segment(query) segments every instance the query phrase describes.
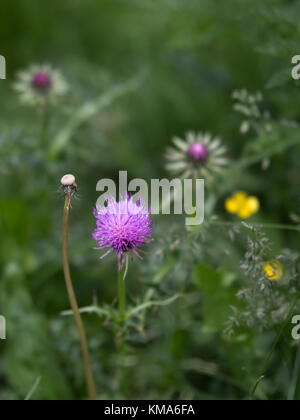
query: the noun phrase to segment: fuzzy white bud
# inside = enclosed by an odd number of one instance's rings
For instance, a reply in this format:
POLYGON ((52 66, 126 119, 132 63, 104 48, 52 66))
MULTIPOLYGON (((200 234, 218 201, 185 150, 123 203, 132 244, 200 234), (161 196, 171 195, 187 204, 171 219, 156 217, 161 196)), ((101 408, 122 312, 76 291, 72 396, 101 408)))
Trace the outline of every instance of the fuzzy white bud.
POLYGON ((72 186, 76 185, 76 181, 75 176, 71 174, 66 174, 68 175, 63 176, 61 180, 61 185, 65 187, 72 186))

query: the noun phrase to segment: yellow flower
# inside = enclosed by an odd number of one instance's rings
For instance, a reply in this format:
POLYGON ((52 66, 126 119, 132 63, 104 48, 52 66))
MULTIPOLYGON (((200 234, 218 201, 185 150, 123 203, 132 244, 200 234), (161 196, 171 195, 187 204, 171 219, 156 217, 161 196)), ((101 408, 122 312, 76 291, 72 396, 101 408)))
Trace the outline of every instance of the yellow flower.
POLYGON ((251 196, 247 199, 247 207, 251 210, 253 214, 258 212, 260 207, 260 203, 257 197, 251 196))
POLYGON ((236 214, 238 210, 238 203, 233 199, 235 198, 228 198, 225 202, 225 207, 227 211, 228 212, 232 214, 236 214))
POLYGON ((228 198, 225 202, 225 207, 228 212, 232 214, 237 214, 243 204, 244 204, 247 197, 246 193, 242 192, 236 192, 232 197, 228 198))
POLYGON ((266 276, 269 280, 278 280, 282 278, 283 272, 283 268, 281 264, 277 262, 273 261, 274 262, 268 262, 264 265, 264 269, 266 276))
POLYGON ((251 208, 246 202, 245 205, 241 206, 238 211, 237 213, 239 217, 243 219, 247 219, 252 216, 253 212, 251 209, 251 208))
POLYGON ((226 211, 232 214, 237 214, 240 218, 245 219, 249 218, 254 214, 258 212, 260 205, 259 201, 256 197, 252 196, 248 196, 245 192, 239 191, 225 201, 225 207, 226 211))
POLYGON ((241 204, 244 203, 247 198, 247 194, 246 193, 242 191, 240 191, 236 192, 233 196, 233 198, 236 202, 241 204))

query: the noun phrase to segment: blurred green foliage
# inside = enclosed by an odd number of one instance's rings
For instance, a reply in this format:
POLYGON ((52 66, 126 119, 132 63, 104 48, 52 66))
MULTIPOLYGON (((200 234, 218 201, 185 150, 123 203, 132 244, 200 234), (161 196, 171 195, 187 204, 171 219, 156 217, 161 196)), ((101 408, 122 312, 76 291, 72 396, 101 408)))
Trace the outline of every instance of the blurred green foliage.
MULTIPOLYGON (((300 104, 299 87, 291 78, 291 56, 299 54, 300 2, 288 0, 116 0, 53 0, 49 2, 34 0, 1 0, 0 54, 6 56, 8 80, 0 82, 2 104, 0 116, 0 314, 6 315, 8 340, 0 342, 0 399, 24 399, 39 376, 43 378, 32 396, 36 399, 80 399, 86 396, 76 331, 72 319, 59 317, 59 313, 69 307, 61 264, 61 221, 63 202, 58 190, 60 177, 66 173, 75 173, 79 187, 79 200, 74 201, 71 216, 70 250, 74 285, 81 306, 90 305, 95 292, 101 305, 115 301, 117 288, 115 261, 111 257, 101 261, 90 236, 94 226, 92 210, 97 198, 96 183, 101 178, 117 178, 119 170, 127 170, 130 176, 146 179, 166 177, 163 154, 173 135, 183 136, 188 129, 209 131, 222 137, 232 160, 238 162, 265 151, 272 165, 263 173, 259 159, 251 166, 233 165, 231 174, 219 184, 215 211, 225 220, 224 199, 238 188, 260 197, 261 209, 256 222, 290 223, 290 214, 299 210, 299 136, 297 127, 279 125, 283 120, 298 120, 300 104), (11 86, 17 71, 31 64, 49 62, 61 70, 71 86, 71 91, 65 104, 51 111, 46 143, 40 144, 43 122, 39 110, 21 106, 11 86), (232 110, 231 91, 245 87, 250 91, 263 91, 267 108, 274 119, 274 131, 270 136, 240 135, 241 117, 232 110)), ((212 227, 206 229, 196 244, 174 227, 183 223, 161 217, 155 219, 156 243, 148 248, 149 253, 143 263, 135 262, 130 269, 128 284, 131 302, 141 301, 149 284, 153 294, 166 298, 180 292, 186 295, 170 306, 149 311, 144 334, 133 333, 129 340, 132 345, 127 364, 132 373, 131 398, 243 399, 248 397, 276 333, 272 328, 263 334, 253 328, 241 325, 232 342, 221 334, 232 305, 238 306, 235 295, 242 280, 239 265, 246 247, 246 237, 239 238, 238 245, 230 243, 228 232, 212 227), (180 246, 172 247, 179 236, 180 246)), ((84 318, 88 333, 93 365, 100 398, 118 398, 117 354, 111 331, 103 321, 91 315, 84 318)), ((257 391, 260 398, 300 398, 296 347, 287 331, 272 362, 268 376, 257 391)), ((270 235, 276 253, 287 247, 297 252, 299 237, 296 232, 272 231, 270 235)))

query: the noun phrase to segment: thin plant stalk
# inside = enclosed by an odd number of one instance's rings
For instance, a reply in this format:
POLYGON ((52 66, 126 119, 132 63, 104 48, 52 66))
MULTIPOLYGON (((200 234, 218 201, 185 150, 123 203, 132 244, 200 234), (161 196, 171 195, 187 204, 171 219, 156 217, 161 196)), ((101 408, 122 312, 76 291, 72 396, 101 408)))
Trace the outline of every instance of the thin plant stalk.
POLYGON ((298 383, 299 383, 300 365, 300 347, 299 345, 297 351, 296 355, 296 359, 294 365, 292 380, 291 381, 288 392, 288 401, 292 401, 297 399, 296 395, 298 383))
POLYGON ((83 322, 80 313, 76 297, 73 286, 71 277, 69 261, 68 244, 68 231, 69 213, 71 205, 71 194, 67 192, 65 200, 63 222, 63 262, 64 272, 67 290, 71 306, 74 316, 80 340, 81 347, 88 393, 90 400, 97 400, 97 394, 94 380, 91 368, 88 348, 85 330, 83 322))
POLYGON ((127 372, 126 367, 126 359, 127 347, 124 334, 124 325, 126 321, 126 285, 125 281, 128 272, 129 260, 128 254, 127 256, 126 254, 124 267, 119 270, 119 277, 118 281, 119 291, 119 329, 118 336, 121 367, 120 374, 120 389, 124 398, 126 398, 128 394, 127 372))
POLYGON ((49 106, 47 102, 45 102, 45 103, 41 109, 41 115, 42 113, 41 120, 41 130, 40 143, 43 147, 47 142, 47 134, 49 126, 50 118, 50 113, 49 106))
POLYGON ((125 281, 128 271, 128 267, 129 263, 128 256, 126 256, 125 262, 125 266, 119 270, 119 313, 121 324, 123 324, 125 319, 126 309, 126 285, 125 281))
POLYGON ((25 398, 25 401, 30 401, 40 384, 42 378, 40 375, 35 381, 31 389, 25 398))
MULTIPOLYGON (((300 226, 298 225, 275 224, 273 224, 275 223, 250 223, 250 226, 255 227, 260 227, 266 229, 287 230, 300 232, 300 226)), ((240 226, 244 223, 240 222, 232 222, 215 220, 211 222, 214 225, 218 226, 231 227, 240 226)))

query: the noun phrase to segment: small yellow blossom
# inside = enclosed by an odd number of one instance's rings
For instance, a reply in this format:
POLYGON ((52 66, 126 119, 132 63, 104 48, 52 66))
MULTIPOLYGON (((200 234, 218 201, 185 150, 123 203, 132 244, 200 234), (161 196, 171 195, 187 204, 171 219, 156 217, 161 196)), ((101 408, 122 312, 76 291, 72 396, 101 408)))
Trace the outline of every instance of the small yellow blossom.
POLYGON ((252 196, 247 199, 247 205, 250 210, 251 208, 252 213, 256 213, 258 212, 260 207, 260 203, 257 197, 252 196))
POLYGON ((226 209, 229 213, 234 214, 238 213, 240 209, 244 204, 247 197, 246 193, 242 192, 237 192, 231 197, 227 199, 225 203, 225 207, 226 209))
POLYGON ((266 276, 269 280, 278 280, 282 278, 283 272, 283 268, 281 264, 277 262, 273 261, 274 262, 268 262, 264 265, 264 269, 266 276))
POLYGON ((225 207, 227 211, 228 212, 232 214, 236 214, 238 210, 238 205, 234 198, 228 198, 225 202, 225 207))
POLYGON ((225 207, 226 211, 232 214, 237 214, 241 219, 246 219, 250 217, 259 211, 260 205, 258 198, 253 196, 248 196, 244 191, 239 191, 225 201, 225 207))
POLYGON ((242 191, 240 191, 236 192, 233 196, 233 198, 236 202, 241 204, 244 203, 247 198, 247 194, 246 193, 242 191))
POLYGON ((253 213, 250 206, 246 203, 244 205, 240 207, 237 213, 240 218, 243 219, 247 219, 251 217, 253 213))

